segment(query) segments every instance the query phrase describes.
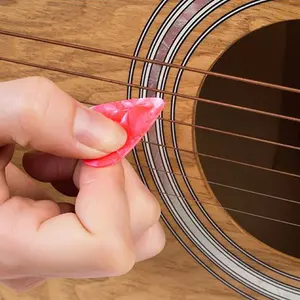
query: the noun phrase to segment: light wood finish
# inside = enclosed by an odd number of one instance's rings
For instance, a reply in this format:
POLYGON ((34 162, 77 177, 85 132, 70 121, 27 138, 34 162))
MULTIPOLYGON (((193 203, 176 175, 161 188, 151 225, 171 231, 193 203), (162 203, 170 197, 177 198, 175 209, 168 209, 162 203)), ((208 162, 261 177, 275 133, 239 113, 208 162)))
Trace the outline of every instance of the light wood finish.
MULTIPOLYGON (((1 0, 0 5, 0 29, 29 34, 33 36, 78 44, 133 55, 140 35, 155 10, 163 1, 122 0, 116 1, 76 0, 1 0)), ((166 227, 168 240, 165 250, 156 258, 138 265, 127 275, 121 278, 101 280, 52 280, 37 289, 22 295, 15 295, 3 287, 0 291, 0 299, 10 300, 17 299, 65 300, 70 299, 106 299, 134 300, 141 299, 185 299, 189 300, 196 299, 244 299, 242 296, 213 276, 190 255, 166 227)), ((234 279, 222 270, 208 253, 199 250, 184 233, 172 216, 162 199, 163 213, 174 230, 191 251, 210 269, 230 284, 255 299, 267 299, 266 292, 259 292, 236 279, 245 278, 255 270, 264 275, 294 287, 296 294, 300 292, 300 282, 290 277, 300 276, 300 261, 270 248, 250 235, 237 225, 226 211, 220 207, 208 184, 200 180, 191 179, 190 184, 206 211, 221 231, 211 224, 194 201, 181 176, 176 176, 178 184, 193 212, 214 240, 219 242, 223 249, 219 254, 231 253, 235 259, 245 264, 244 272, 234 279), (285 276, 270 270, 236 248, 229 241, 233 242, 264 263, 291 276, 285 276), (223 233, 227 235, 230 240, 225 239, 223 233)), ((131 61, 122 58, 112 57, 76 49, 8 36, 0 35, 0 56, 26 62, 110 78, 128 82, 131 61)), ((298 0, 278 0, 259 3, 237 13, 223 22, 204 39, 191 56, 188 66, 209 70, 224 51, 236 41, 256 29, 281 21, 294 19, 300 17, 300 4, 298 0)), ((0 61, 0 80, 4 81, 26 76, 37 75, 46 76, 75 98, 85 103, 94 104, 123 99, 127 97, 127 91, 125 87, 90 79, 22 65, 0 61)), ((196 2, 187 10, 184 18, 174 28, 181 28, 186 20, 199 11, 219 5, 190 32, 177 52, 173 62, 181 64, 186 54, 199 36, 217 20, 234 10, 251 2, 247 0, 217 1, 202 0, 196 2)), ((189 1, 178 1, 168 0, 151 25, 144 39, 139 56, 146 57, 160 26, 181 2, 183 5, 189 1)), ((204 75, 190 72, 184 72, 180 81, 178 93, 197 97, 204 75)), ((176 107, 176 120, 193 123, 195 106, 193 101, 178 97, 176 107)), ((193 153, 182 152, 181 156, 187 176, 205 179, 200 163, 193 153)), ((179 148, 195 151, 193 129, 177 125, 177 142, 179 148)), ((178 70, 172 68, 167 77, 165 90, 172 91, 178 70)), ((140 84, 144 63, 137 62, 133 79, 134 84, 140 84)), ((174 172, 180 172, 174 151, 168 148, 167 152, 174 172)), ((270 289, 261 282, 255 282, 260 287, 280 298, 282 286, 270 289)), ((167 145, 173 145, 170 130, 170 123, 165 122, 163 129, 167 145)), ((144 169, 147 181, 151 189, 157 188, 148 170, 144 169)), ((140 144, 137 148, 141 164, 147 164, 143 149, 140 144)), ((165 95, 167 106, 164 114, 168 117, 170 113, 171 96, 165 95)), ((20 167, 22 150, 17 150, 14 160, 20 167)), ((162 52, 170 48, 167 40, 165 45, 160 45, 162 52)), ((290 293, 289 299, 300 299, 300 295, 290 293)), ((138 96, 138 91, 134 88, 132 96, 138 96)), ((133 162, 133 156, 129 154, 129 160, 133 162)), ((164 195, 155 192, 159 198, 164 195)))

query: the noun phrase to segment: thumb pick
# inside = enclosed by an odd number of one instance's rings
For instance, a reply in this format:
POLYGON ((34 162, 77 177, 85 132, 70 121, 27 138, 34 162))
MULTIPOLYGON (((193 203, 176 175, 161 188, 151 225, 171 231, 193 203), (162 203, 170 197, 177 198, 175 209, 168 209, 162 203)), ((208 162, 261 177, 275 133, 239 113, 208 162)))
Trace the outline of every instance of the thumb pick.
POLYGON ((94 167, 106 167, 117 163, 120 161, 134 148, 155 122, 164 108, 165 104, 164 100, 160 98, 142 98, 138 99, 133 99, 107 103, 92 107, 92 109, 102 114, 121 125, 127 133, 127 141, 120 149, 105 156, 97 159, 83 160, 88 165, 94 167))

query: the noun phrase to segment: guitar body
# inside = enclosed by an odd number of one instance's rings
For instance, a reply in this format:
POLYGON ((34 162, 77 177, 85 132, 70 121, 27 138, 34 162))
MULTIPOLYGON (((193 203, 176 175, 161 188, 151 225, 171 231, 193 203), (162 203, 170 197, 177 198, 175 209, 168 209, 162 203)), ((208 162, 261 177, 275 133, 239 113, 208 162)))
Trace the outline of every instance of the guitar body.
MULTIPOLYGON (((160 95, 168 102, 162 117, 150 131, 145 138, 128 157, 146 185, 160 199, 167 238, 166 248, 158 257, 138 265, 125 277, 101 280, 78 280, 60 279, 52 280, 23 296, 17 296, 2 287, 0 291, 0 299, 83 300, 118 299, 122 300, 187 299, 223 300, 246 299, 300 299, 299 227, 289 224, 298 222, 300 213, 297 203, 284 202, 277 198, 299 198, 299 178, 295 177, 288 182, 280 170, 292 172, 298 157, 294 152, 282 154, 275 145, 251 144, 249 140, 237 141, 237 137, 225 137, 221 134, 196 130, 195 126, 207 126, 268 139, 280 140, 277 135, 280 129, 293 132, 288 124, 241 111, 232 114, 229 108, 193 100, 182 96, 211 99, 217 102, 282 113, 282 93, 263 87, 250 88, 250 84, 169 67, 94 52, 0 33, 0 56, 12 61, 0 61, 0 81, 35 75, 46 76, 76 99, 90 105, 136 97, 155 96, 154 89, 172 92, 160 95), (279 170, 276 174, 267 171, 213 158, 208 155, 218 156, 279 170), (99 77, 109 78, 129 85, 130 87, 102 81, 99 77), (282 159, 295 154, 295 162, 290 166, 282 159), (137 89, 134 84, 151 89, 137 89), (225 185, 238 187, 229 191, 225 185), (280 166, 274 166, 275 155, 280 166), (274 195, 267 198, 261 194, 274 195)), ((139 0, 98 1, 94 0, 1 0, 0 5, 0 30, 23 34, 63 42, 169 63, 272 83, 282 83, 282 63, 287 47, 287 36, 298 28, 289 22, 300 17, 300 0, 184 0, 180 1, 166 0, 143 1, 139 0)), ((23 149, 17 149, 14 160, 19 167, 23 149)))

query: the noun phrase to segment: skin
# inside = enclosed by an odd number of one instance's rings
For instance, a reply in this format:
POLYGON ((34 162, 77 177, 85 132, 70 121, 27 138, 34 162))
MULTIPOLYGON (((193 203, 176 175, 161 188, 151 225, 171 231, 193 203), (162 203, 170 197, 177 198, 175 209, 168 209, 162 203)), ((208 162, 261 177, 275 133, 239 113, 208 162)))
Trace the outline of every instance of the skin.
POLYGON ((47 278, 61 277, 74 278, 94 278, 120 276, 130 271, 136 263, 153 257, 161 252, 165 244, 165 235, 159 222, 160 210, 158 202, 142 183, 129 163, 125 160, 111 167, 96 169, 83 164, 80 160, 98 158, 120 148, 126 142, 126 132, 117 124, 99 114, 88 109, 58 88, 55 84, 45 78, 32 77, 0 83, 0 267, 0 282, 16 291, 24 291, 42 282, 47 278), (75 205, 64 203, 57 204, 32 178, 42 182, 50 182, 57 190, 66 195, 76 197, 75 205), (35 150, 24 154, 23 165, 27 173, 22 172, 10 162, 13 155, 15 143, 35 150))

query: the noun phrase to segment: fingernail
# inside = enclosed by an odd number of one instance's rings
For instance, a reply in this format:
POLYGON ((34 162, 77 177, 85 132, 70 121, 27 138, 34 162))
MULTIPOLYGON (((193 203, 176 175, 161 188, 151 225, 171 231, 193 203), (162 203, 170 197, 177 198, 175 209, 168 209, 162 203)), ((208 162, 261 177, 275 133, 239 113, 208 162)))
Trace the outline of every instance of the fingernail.
POLYGON ((81 107, 78 107, 76 113, 74 123, 74 135, 77 140, 81 143, 90 148, 96 149, 96 150, 108 153, 115 151, 119 149, 125 144, 127 137, 126 131, 117 123, 107 118, 103 115, 99 113, 92 110, 81 107))

